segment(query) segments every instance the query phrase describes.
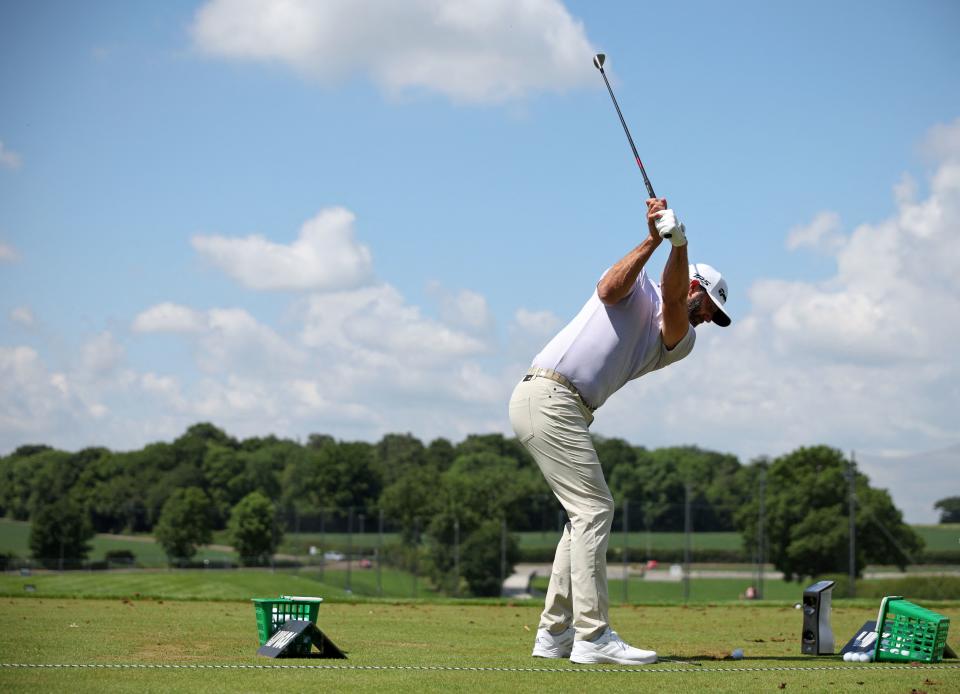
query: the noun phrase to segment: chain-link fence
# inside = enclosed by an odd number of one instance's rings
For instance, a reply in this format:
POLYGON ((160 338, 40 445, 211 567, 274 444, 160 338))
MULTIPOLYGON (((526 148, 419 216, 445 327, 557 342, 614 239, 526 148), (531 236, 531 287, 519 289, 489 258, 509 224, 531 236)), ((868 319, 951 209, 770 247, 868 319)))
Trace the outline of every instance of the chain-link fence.
MULTIPOLYGON (((148 536, 96 536, 85 560, 70 559, 70 552, 39 559, 16 553, 3 555, 3 571, 26 577, 42 571, 224 570, 245 567, 258 570, 291 572, 352 595, 415 598, 434 596, 503 595, 520 598, 545 593, 557 544, 568 518, 551 496, 532 501, 537 513, 514 514, 522 520, 511 524, 506 517, 479 520, 468 513, 423 517, 412 514, 403 519, 391 517, 378 508, 323 508, 278 512, 273 533, 279 541, 273 554, 244 558, 231 548, 223 531, 189 558, 168 557, 161 546, 148 536)), ((675 602, 733 599, 789 598, 798 593, 797 584, 787 584, 771 564, 767 513, 762 480, 751 508, 711 503, 699 498, 690 484, 683 491, 683 503, 617 500, 607 550, 610 601, 627 603, 657 601, 675 602)), ((881 522, 874 518, 876 532, 886 531, 881 522)))

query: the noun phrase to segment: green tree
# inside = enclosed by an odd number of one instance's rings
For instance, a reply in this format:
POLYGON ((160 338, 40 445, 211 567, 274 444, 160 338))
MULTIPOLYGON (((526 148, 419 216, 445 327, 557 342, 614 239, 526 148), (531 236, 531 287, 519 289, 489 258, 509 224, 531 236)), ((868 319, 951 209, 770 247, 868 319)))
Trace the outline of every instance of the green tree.
POLYGON ((527 468, 536 469, 535 462, 515 437, 505 437, 501 434, 485 434, 483 435, 469 435, 455 448, 457 457, 480 453, 489 453, 514 460, 519 468, 527 468))
MULTIPOLYGON (((737 482, 742 465, 735 456, 690 446, 662 448, 650 451, 640 448, 634 449, 635 461, 632 465, 623 447, 620 443, 612 452, 624 462, 612 466, 609 479, 611 490, 618 502, 629 500, 646 527, 658 530, 681 530, 684 526, 684 511, 687 485, 690 485, 693 528, 699 530, 718 531, 735 529, 734 515, 746 498, 737 482)), ((605 442, 598 452, 602 457, 609 447, 611 442, 605 442)))
POLYGON ((379 504, 388 520, 399 526, 403 543, 409 545, 414 542, 417 528, 425 528, 439 508, 442 497, 436 493, 440 480, 440 473, 430 465, 421 467, 409 467, 392 484, 385 488, 380 497, 379 504))
MULTIPOLYGON (((499 595, 501 521, 506 521, 508 528, 516 527, 525 516, 526 500, 540 492, 543 482, 538 472, 530 468, 521 469, 516 459, 493 453, 480 447, 478 452, 460 455, 448 470, 438 477, 433 489, 432 513, 426 532, 429 573, 436 584, 448 587, 459 583, 461 577, 466 579, 471 593, 490 595, 489 581, 496 582, 499 595), (454 546, 458 533, 462 543, 460 576, 455 576, 454 546), (481 549, 482 539, 492 532, 489 528, 482 530, 490 522, 496 528, 496 539, 492 548, 481 549), (468 557, 468 551, 476 555, 468 557)), ((506 570, 511 573, 516 555, 510 553, 506 570)))
POLYGON ((94 533, 88 518, 82 507, 71 499, 43 505, 36 509, 32 518, 29 540, 31 555, 46 568, 57 569, 76 568, 85 560, 90 550, 89 540, 93 537, 94 533))
POLYGON ((203 472, 205 487, 213 503, 216 524, 222 527, 226 522, 234 505, 248 492, 245 471, 245 452, 223 444, 211 443, 207 448, 203 460, 203 472))
MULTIPOLYGON (((471 593, 476 596, 493 597, 501 595, 501 558, 502 527, 500 522, 491 519, 483 522, 465 538, 461 551, 461 571, 471 593)), ((508 534, 506 538, 505 575, 509 575, 519 558, 519 548, 515 537, 508 534)))
POLYGON ((637 463, 637 450, 624 440, 619 438, 607 438, 599 436, 593 436, 594 446, 601 464, 605 479, 610 480, 615 469, 624 466, 632 469, 637 463))
POLYGON ((246 565, 259 565, 267 562, 274 553, 282 538, 282 533, 276 520, 276 513, 273 503, 259 491, 254 491, 240 500, 231 512, 228 527, 228 534, 231 543, 240 556, 242 563, 246 565))
POLYGON ((375 465, 382 483, 389 485, 401 476, 407 470, 411 468, 420 468, 426 464, 426 451, 421 441, 412 435, 408 434, 386 434, 376 445, 375 465))
POLYGON ((960 523, 960 496, 952 496, 937 501, 934 505, 934 509, 940 511, 939 523, 943 524, 948 523, 960 523))
POLYGON ((138 451, 131 452, 131 467, 137 488, 142 492, 146 515, 143 528, 138 529, 151 531, 157 523, 164 504, 176 488, 170 481, 170 473, 177 465, 175 452, 171 444, 161 442, 150 444, 138 451))
POLYGON ((212 539, 212 528, 209 497, 200 489, 196 487, 175 490, 165 503, 154 531, 157 541, 161 544, 171 563, 181 560, 190 560, 195 554, 199 545, 209 544, 212 539))
MULTIPOLYGON (((767 472, 766 495, 766 533, 770 561, 790 579, 849 571, 848 478, 850 467, 840 451, 824 446, 798 449, 771 462, 767 472)), ((904 567, 923 546, 922 539, 907 525, 887 492, 870 487, 868 477, 854 470, 854 482, 856 501, 855 524, 858 530, 854 571, 859 576, 867 563, 895 564, 904 567)), ((758 499, 756 495, 742 506, 736 518, 743 532, 745 547, 751 550, 756 546, 758 499)))
POLYGON ((449 440, 442 438, 437 438, 430 443, 426 451, 426 462, 438 470, 443 471, 449 468, 456 456, 456 452, 454 447, 449 440))
POLYGON ((17 520, 28 520, 31 515, 32 504, 35 500, 34 493, 35 479, 39 471, 50 465, 70 457, 67 453, 54 450, 48 446, 30 445, 20 447, 0 462, 0 503, 5 515, 17 520))
POLYGON ((136 481, 135 455, 130 453, 107 453, 92 460, 84 466, 70 493, 86 508, 95 532, 114 533, 136 529, 144 523, 146 512, 144 490, 136 481))

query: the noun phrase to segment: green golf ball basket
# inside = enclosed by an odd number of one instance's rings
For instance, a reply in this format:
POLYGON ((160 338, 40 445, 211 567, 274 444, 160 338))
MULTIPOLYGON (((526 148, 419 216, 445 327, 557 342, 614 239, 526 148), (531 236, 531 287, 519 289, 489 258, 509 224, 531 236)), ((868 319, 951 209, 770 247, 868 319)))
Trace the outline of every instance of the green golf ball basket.
MULTIPOLYGON (((281 596, 277 598, 252 598, 256 613, 259 643, 262 647, 288 620, 306 620, 315 624, 317 619, 319 606, 323 598, 294 596, 281 596)), ((309 641, 305 646, 308 653, 310 646, 309 641)))
POLYGON ((883 597, 877 622, 878 638, 874 655, 874 661, 931 663, 941 661, 946 643, 949 626, 949 618, 905 600, 899 596, 883 597))

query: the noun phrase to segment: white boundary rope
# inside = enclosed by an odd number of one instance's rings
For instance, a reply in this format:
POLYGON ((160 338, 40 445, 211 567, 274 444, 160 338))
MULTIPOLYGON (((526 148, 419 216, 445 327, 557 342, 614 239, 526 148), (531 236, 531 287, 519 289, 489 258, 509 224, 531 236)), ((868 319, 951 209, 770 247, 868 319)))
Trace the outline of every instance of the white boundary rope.
POLYGON ((425 665, 362 665, 254 664, 86 664, 64 663, 47 664, 39 663, 0 663, 0 668, 13 669, 101 669, 212 670, 226 669, 241 670, 275 670, 279 669, 308 670, 401 671, 441 671, 535 673, 685 673, 708 672, 717 673, 835 671, 852 671, 863 672, 885 670, 960 670, 960 664, 878 664, 806 666, 728 667, 716 668, 693 667, 683 668, 651 668, 646 666, 630 668, 564 668, 457 666, 425 665))

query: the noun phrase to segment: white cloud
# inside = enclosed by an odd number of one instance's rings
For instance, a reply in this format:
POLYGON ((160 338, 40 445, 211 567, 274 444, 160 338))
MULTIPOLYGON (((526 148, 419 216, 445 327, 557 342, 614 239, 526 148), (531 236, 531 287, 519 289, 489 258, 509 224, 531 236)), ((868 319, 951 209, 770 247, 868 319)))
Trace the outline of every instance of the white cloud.
POLYGON ((108 375, 122 364, 126 355, 125 351, 110 332, 105 332, 86 342, 81 351, 81 364, 84 372, 93 377, 100 377, 108 375))
POLYGON ((844 239, 840 233, 840 216, 833 212, 820 212, 811 223, 794 227, 787 234, 786 247, 791 250, 803 247, 823 250, 829 252, 835 252, 841 247, 844 239))
POLYGON ((20 306, 12 309, 9 315, 11 321, 27 327, 32 327, 35 323, 35 318, 33 313, 29 307, 25 306, 20 306))
POLYGON ((307 303, 303 342, 313 348, 345 350, 345 356, 352 352, 363 355, 371 366, 397 361, 408 364, 417 363, 448 363, 452 360, 479 355, 487 350, 486 344, 477 338, 424 317, 416 306, 408 305, 396 289, 387 284, 352 291, 312 296, 307 303))
POLYGON ((13 262, 19 259, 19 255, 13 247, 7 244, 0 242, 0 262, 13 262))
POLYGON ((199 356, 199 364, 209 372, 237 372, 251 374, 275 374, 299 371, 306 363, 306 355, 269 327, 260 323, 244 309, 212 309, 207 316, 207 328, 200 338, 201 352, 199 356))
POLYGON ((938 124, 931 128, 922 145, 922 150, 936 162, 960 160, 960 118, 956 118, 951 124, 938 124))
POLYGON ((372 273, 371 255, 369 249, 354 240, 354 214, 343 208, 330 208, 322 211, 303 225, 296 241, 289 245, 279 244, 257 235, 240 238, 231 238, 220 236, 197 236, 192 239, 192 246, 200 253, 246 287, 261 290, 333 290, 351 288, 364 284, 370 280, 372 273))
POLYGON ((208 372, 221 372, 235 369, 277 372, 286 369, 297 369, 305 363, 305 355, 272 329, 260 323, 247 310, 235 308, 217 308, 206 311, 200 311, 166 301, 142 312, 131 322, 133 331, 139 333, 169 333, 189 336, 197 351, 198 364, 208 372))
POLYGON ((135 332, 144 333, 160 332, 183 333, 193 333, 201 331, 205 324, 204 316, 199 312, 187 307, 168 302, 164 302, 142 312, 136 316, 132 324, 132 328, 135 332))
POLYGON ((549 311, 531 311, 524 308, 520 308, 515 312, 514 319, 514 325, 516 329, 524 332, 533 334, 539 337, 552 337, 555 332, 561 327, 561 319, 549 311))
POLYGON ((141 375, 140 380, 140 384, 143 389, 148 392, 176 399, 180 399, 180 390, 179 385, 176 379, 168 376, 161 376, 152 372, 148 372, 141 375))
POLYGON ((40 440, 53 434, 58 435, 83 408, 77 401, 64 374, 49 371, 37 351, 30 347, 19 346, 15 347, 0 347, 0 423, 0 433, 5 441, 14 441, 21 443, 40 440))
POLYGON ((449 325, 464 329, 476 333, 488 333, 494 325, 494 318, 484 296, 471 290, 462 290, 456 291, 447 289, 438 282, 428 283, 428 293, 439 303, 440 318, 449 325))
POLYGON ((191 29, 195 45, 206 53, 225 58, 280 63, 327 85, 357 72, 364 73, 390 94, 422 89, 438 92, 458 102, 498 102, 518 98, 537 90, 558 91, 587 84, 595 85, 590 59, 595 52, 586 37, 583 24, 573 18, 559 0, 407 0, 398 3, 375 0, 290 0, 280 3, 269 0, 211 0, 197 12, 191 29))
POLYGON ((22 159, 19 154, 7 148, 1 140, 0 143, 0 166, 14 170, 19 168, 22 164, 22 159))
POLYGON ((507 353, 514 375, 529 366, 533 358, 547 343, 563 325, 563 321, 550 311, 532 311, 522 307, 516 310, 512 320, 508 326, 508 338, 507 353))

